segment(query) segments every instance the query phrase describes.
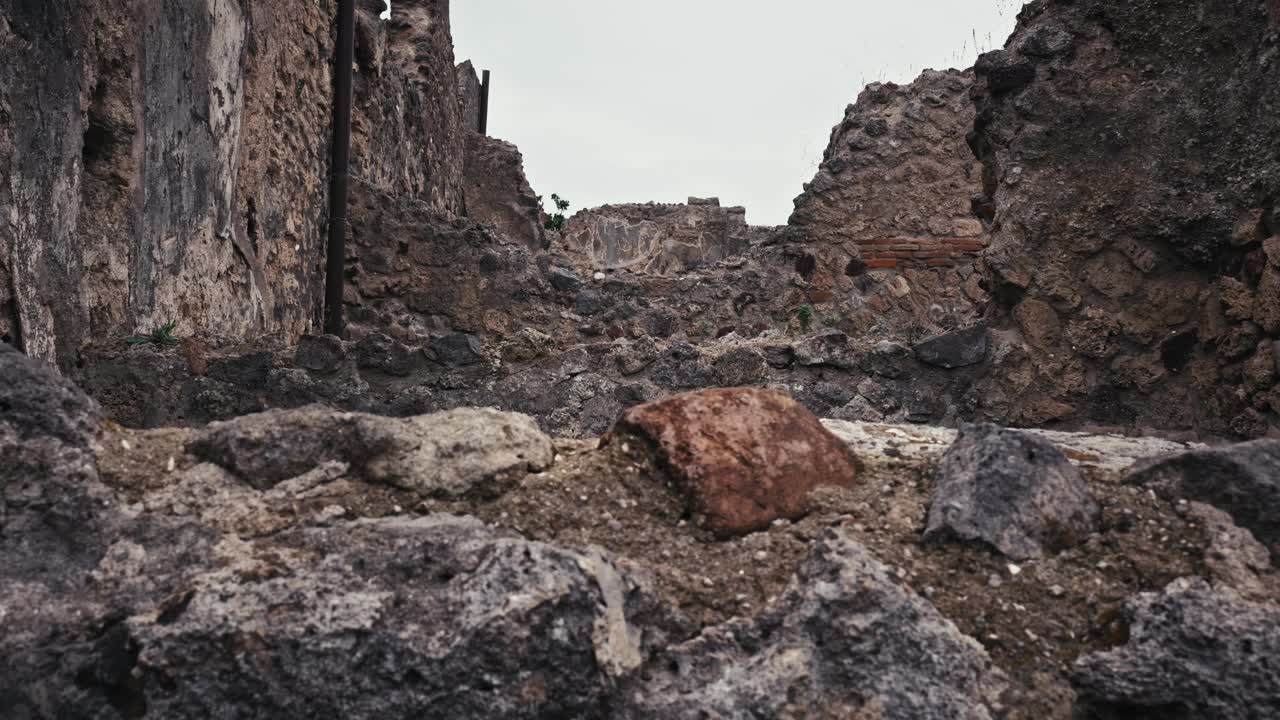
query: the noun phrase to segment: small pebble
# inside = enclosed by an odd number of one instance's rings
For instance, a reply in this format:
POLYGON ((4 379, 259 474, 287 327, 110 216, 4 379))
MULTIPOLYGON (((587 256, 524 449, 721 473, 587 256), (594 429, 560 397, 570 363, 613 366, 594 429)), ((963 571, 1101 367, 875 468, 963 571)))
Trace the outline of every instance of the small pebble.
POLYGON ((1054 597, 1062 597, 1065 593, 1065 589, 1059 585, 1054 584, 1049 589, 1050 594, 1054 597))

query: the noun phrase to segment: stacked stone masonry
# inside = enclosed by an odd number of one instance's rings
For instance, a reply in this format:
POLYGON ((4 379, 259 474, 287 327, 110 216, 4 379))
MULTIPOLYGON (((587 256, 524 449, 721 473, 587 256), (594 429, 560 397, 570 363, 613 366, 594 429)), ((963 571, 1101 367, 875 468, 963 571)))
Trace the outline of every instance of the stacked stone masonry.
MULTIPOLYGON (((0 326, 29 353, 67 368, 89 341, 111 341, 176 320, 180 331, 226 343, 270 336, 290 341, 311 330, 320 315, 332 113, 333 0, 287 0, 247 3, 219 0, 103 3, 86 0, 50 0, 38 3, 8 3, 0 11, 0 218, 0 326)), ((380 21, 381 1, 360 0, 352 173, 389 191, 426 201, 439 212, 461 212, 464 145, 445 0, 401 0, 392 22, 380 21)))
POLYGON ((867 268, 885 270, 913 267, 944 267, 971 263, 986 246, 985 228, 975 212, 971 199, 981 192, 980 165, 966 145, 965 136, 972 126, 974 113, 969 94, 974 79, 971 72, 929 70, 908 86, 880 82, 867 87, 834 130, 818 172, 797 199, 786 233, 794 241, 821 246, 842 246, 852 255, 858 255, 867 268))

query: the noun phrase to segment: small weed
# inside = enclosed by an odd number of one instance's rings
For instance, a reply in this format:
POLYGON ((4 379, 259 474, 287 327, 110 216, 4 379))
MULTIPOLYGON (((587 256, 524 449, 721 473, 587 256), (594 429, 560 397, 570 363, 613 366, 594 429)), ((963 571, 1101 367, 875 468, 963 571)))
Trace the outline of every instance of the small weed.
POLYGON ((178 343, 177 337, 173 334, 177 324, 177 321, 170 321, 160 326, 149 333, 144 335, 133 336, 126 338, 125 342, 129 345, 136 346, 149 344, 161 346, 171 346, 178 343))
POLYGON ((810 331, 814 317, 814 312, 812 306, 806 304, 799 307, 796 311, 795 316, 801 332, 806 333, 810 331))
MULTIPOLYGON (((551 197, 556 207, 556 212, 550 215, 545 225, 546 229, 558 231, 563 230, 567 220, 564 213, 570 206, 570 202, 553 193, 551 197)), ((540 208, 542 207, 542 197, 538 195, 538 200, 540 208)))

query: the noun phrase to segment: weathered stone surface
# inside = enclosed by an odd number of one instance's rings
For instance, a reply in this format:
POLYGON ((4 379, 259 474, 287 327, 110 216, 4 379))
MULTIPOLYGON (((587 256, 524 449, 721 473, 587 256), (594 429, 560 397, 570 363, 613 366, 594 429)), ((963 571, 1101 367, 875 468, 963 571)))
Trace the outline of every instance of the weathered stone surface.
POLYGON ((522 156, 515 145, 475 133, 468 133, 466 141, 466 158, 464 174, 464 186, 467 215, 473 220, 494 228, 498 235, 512 242, 518 242, 536 251, 545 248, 548 242, 542 223, 539 202, 524 173, 522 156))
POLYGON ((988 346, 987 329, 985 325, 980 324, 972 327, 953 331, 928 338, 916 344, 913 349, 916 358, 927 364, 948 369, 970 366, 982 362, 986 355, 988 346))
POLYGON ((1258 440, 1226 447, 1198 449, 1147 460, 1136 465, 1125 478, 1126 482, 1151 487, 1167 497, 1195 500, 1215 506, 1231 515, 1236 524, 1248 529, 1262 542, 1270 546, 1274 560, 1280 563, 1280 440, 1258 440))
POLYGON ((955 443, 943 458, 934 475, 936 487, 930 503, 928 523, 923 537, 932 541, 982 541, 1011 558, 1020 560, 1034 558, 1075 545, 1097 530, 1102 512, 1079 473, 1053 444, 1034 435, 989 425, 971 425, 963 427, 955 443))
POLYGON ((765 528, 776 519, 800 517, 806 511, 808 492, 821 485, 849 486, 857 480, 857 459, 804 408, 782 392, 742 388, 689 393, 628 409, 601 442, 605 444, 635 442, 647 444, 692 512, 702 516, 705 527, 722 536, 738 535, 765 528))
POLYGON ((54 587, 65 588, 79 586, 108 544, 106 520, 108 494, 99 483, 90 448, 103 419, 98 404, 44 363, 16 352, 8 345, 0 344, 0 473, 0 555, 0 586, 40 579, 54 587))
POLYGON ((480 133, 480 119, 482 87, 481 78, 470 59, 458 64, 456 68, 459 92, 459 98, 461 110, 461 123, 464 131, 480 133))
POLYGON ((722 208, 717 199, 692 199, 685 205, 655 204, 608 205, 578 212, 568 219, 562 238, 564 252, 578 263, 590 269, 628 270, 669 276, 705 264, 710 264, 743 252, 754 242, 762 240, 767 230, 751 228, 746 224, 745 209, 738 207, 722 208))
POLYGON ((620 718, 861 717, 909 720, 998 717, 1003 679, 977 642, 961 633, 925 601, 893 581, 889 569, 839 531, 832 530, 819 540, 785 593, 757 618, 732 621, 672 649, 647 680, 623 686, 620 718))
POLYGON ((984 398, 988 414, 1004 424, 1036 424, 1054 416, 1068 425, 1088 422, 1249 437, 1266 435, 1280 424, 1265 398, 1275 380, 1260 359, 1243 378, 1233 365, 1253 350, 1242 346, 1239 327, 1276 336, 1280 275, 1266 260, 1264 241, 1277 234, 1275 210, 1280 188, 1280 123, 1255 108, 1280 106, 1280 86, 1273 81, 1278 46, 1274 4, 1257 0, 1117 2, 1040 0, 1026 4, 1007 47, 982 58, 975 67, 977 115, 970 143, 983 162, 983 200, 994 211, 991 249, 984 255, 984 274, 995 295, 994 330, 1017 332, 1028 344, 1025 357, 995 365, 992 388, 984 398))
POLYGON ((529 417, 483 409, 462 409, 405 419, 336 412, 315 405, 295 410, 271 411, 211 425, 189 444, 189 453, 227 469, 261 490, 301 475, 326 462, 343 462, 363 478, 412 490, 426 497, 492 496, 500 493, 505 484, 525 472, 549 468, 554 457, 553 445, 529 417))
POLYGON ((1280 671, 1274 660, 1280 656, 1280 605, 1243 602, 1233 595, 1215 592, 1201 579, 1181 579, 1159 593, 1145 593, 1132 600, 1126 609, 1130 625, 1128 644, 1114 650, 1083 656, 1074 665, 1073 682, 1078 694, 1076 716, 1089 718, 1156 717, 1270 718, 1280 714, 1280 671))
MULTIPOLYGON (((90 340, 115 339, 177 320, 182 331, 229 343, 272 334, 294 339, 311 328, 320 302, 331 124, 333 7, 301 0, 246 4, 223 0, 166 4, 163 12, 137 0, 117 4, 53 0, 47 3, 8 4, 0 13, 0 201, 0 276, 0 331, 33 355, 70 369, 80 348, 90 340)), ((460 211, 463 149, 446 3, 406 1, 388 25, 362 5, 361 43, 389 46, 386 55, 361 47, 352 172, 388 190, 425 199, 441 211, 460 211)))
POLYGON ((321 336, 305 336, 301 338, 295 352, 295 363, 298 367, 308 370, 326 373, 336 371, 347 357, 346 350, 340 338, 330 335, 321 336))

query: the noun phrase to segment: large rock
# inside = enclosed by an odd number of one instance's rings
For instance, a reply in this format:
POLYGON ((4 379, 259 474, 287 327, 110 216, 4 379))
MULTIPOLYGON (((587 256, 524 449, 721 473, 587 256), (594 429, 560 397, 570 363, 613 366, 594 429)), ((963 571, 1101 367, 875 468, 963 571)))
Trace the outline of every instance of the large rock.
POLYGON ((1248 529, 1261 541, 1271 547, 1273 559, 1280 561, 1280 440, 1259 440, 1226 447, 1201 449, 1149 459, 1135 465, 1125 478, 1126 482, 1152 487, 1166 497, 1201 501, 1230 513, 1236 524, 1248 529))
POLYGON ((782 392, 737 388, 688 393, 626 410, 601 443, 620 444, 630 441, 652 449, 656 459, 685 500, 690 511, 702 517, 705 526, 722 537, 743 534, 768 527, 776 519, 801 517, 806 511, 808 492, 821 485, 850 486, 856 481, 858 461, 848 449, 807 410, 782 392))
POLYGON ((976 719, 998 717, 998 698, 1005 679, 976 641, 962 634, 931 605, 893 580, 889 569, 838 531, 832 530, 820 539, 784 594, 757 618, 737 620, 705 630, 701 636, 671 649, 645 681, 624 685, 621 718, 850 718, 872 717, 887 720, 976 719))
POLYGON ((965 426, 934 472, 935 489, 931 501, 924 539, 935 541, 983 541, 1013 559, 1035 558, 1079 543, 1097 530, 1102 512, 1079 472, 1053 444, 1043 437, 986 424, 965 426))
POLYGON ((32 608, 31 602, 5 605, 11 620, 25 625, 0 637, 0 697, 7 717, 271 717, 276 718, 437 716, 455 718, 602 717, 613 684, 651 658, 656 649, 688 636, 681 623, 659 606, 645 579, 621 562, 595 552, 577 553, 498 534, 472 519, 432 516, 414 519, 395 518, 285 531, 259 542, 194 533, 185 525, 127 526, 112 553, 99 565, 93 592, 32 608), (57 613, 64 602, 76 612, 57 613))
POLYGON ((99 482, 91 446, 103 420, 98 405, 49 366, 0 343, 0 467, 0 556, 0 585, 18 591, 22 583, 41 582, 60 589, 74 588, 87 581, 87 574, 107 547, 110 495, 99 482))
POLYGON ((188 451, 197 457, 227 468, 257 488, 267 488, 309 471, 326 462, 341 462, 370 481, 387 483, 431 497, 493 496, 529 471, 549 468, 555 454, 551 441, 527 416, 487 409, 464 408, 406 419, 337 412, 318 405, 294 410, 276 410, 211 425, 189 444, 188 451))
POLYGON ((1139 717, 1166 718, 1249 718, 1261 720, 1280 716, 1280 614, 1280 605, 1247 603, 1231 595, 1215 592, 1201 579, 1181 579, 1159 593, 1144 593, 1128 603, 1129 641, 1118 649, 1083 656, 1074 665, 1072 681, 1078 693, 1076 717, 1105 720, 1139 717))
POLYGON ((1026 352, 997 361, 985 402, 987 415, 1005 424, 1038 424, 1047 419, 1256 437, 1280 427, 1280 403, 1269 402, 1277 379, 1266 367, 1267 357, 1240 369, 1257 344, 1240 349, 1239 332, 1280 332, 1280 269, 1268 263, 1264 243, 1280 232, 1280 121, 1258 107, 1280 107, 1280 83, 1276 83, 1280 9, 1265 0, 1151 0, 1140 2, 1038 0, 1026 4, 1006 48, 987 54, 975 65, 977 114, 970 143, 983 162, 984 205, 993 216, 991 248, 984 254, 985 283, 995 296, 995 331, 1015 333, 1026 352))

